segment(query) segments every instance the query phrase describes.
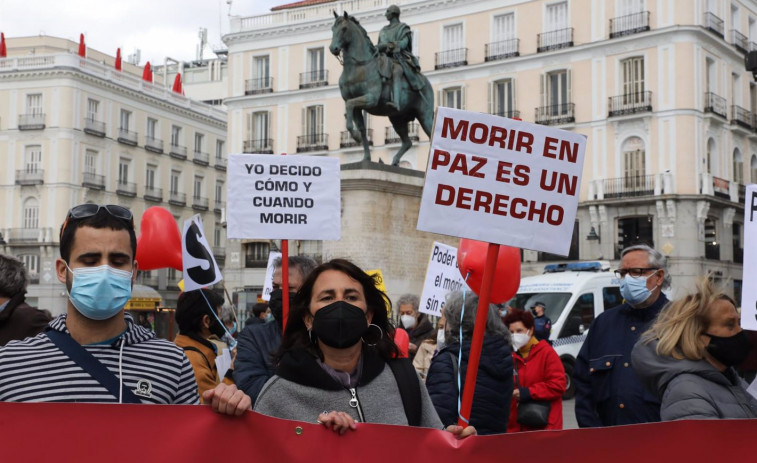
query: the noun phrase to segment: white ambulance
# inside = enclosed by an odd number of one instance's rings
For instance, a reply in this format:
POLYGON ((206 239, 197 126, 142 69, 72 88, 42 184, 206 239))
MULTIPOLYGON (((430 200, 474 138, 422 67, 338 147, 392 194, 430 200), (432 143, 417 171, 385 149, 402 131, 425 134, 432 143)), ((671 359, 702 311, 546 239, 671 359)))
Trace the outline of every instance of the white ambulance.
POLYGON ((508 304, 519 309, 531 310, 536 302, 542 302, 546 308, 545 314, 552 322, 550 340, 561 359, 566 372, 567 388, 564 398, 572 398, 575 394, 575 386, 572 380, 572 376, 575 360, 585 339, 592 320, 605 310, 618 306, 622 303, 618 282, 607 261, 564 263, 546 265, 542 275, 522 278, 517 294, 508 304))

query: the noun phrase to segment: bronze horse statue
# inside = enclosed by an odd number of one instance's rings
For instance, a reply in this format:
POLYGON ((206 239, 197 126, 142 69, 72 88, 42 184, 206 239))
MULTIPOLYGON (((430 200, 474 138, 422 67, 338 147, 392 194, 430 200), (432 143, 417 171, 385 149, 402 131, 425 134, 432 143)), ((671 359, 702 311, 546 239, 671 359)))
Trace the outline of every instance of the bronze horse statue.
POLYGON ((417 119, 426 134, 430 136, 432 130, 434 113, 433 100, 433 89, 426 77, 421 75, 425 85, 418 91, 411 90, 406 78, 402 79, 401 92, 398 109, 387 105, 392 87, 391 82, 385 82, 379 72, 380 59, 392 59, 381 55, 357 20, 346 12, 341 16, 334 12, 335 19, 332 29, 332 39, 329 49, 337 58, 341 54, 343 70, 339 80, 340 91, 346 107, 346 127, 355 141, 362 144, 364 151, 364 161, 370 161, 371 157, 363 112, 380 116, 388 116, 402 143, 399 149, 393 158, 392 165, 398 165, 402 156, 412 145, 408 132, 408 123, 417 119))

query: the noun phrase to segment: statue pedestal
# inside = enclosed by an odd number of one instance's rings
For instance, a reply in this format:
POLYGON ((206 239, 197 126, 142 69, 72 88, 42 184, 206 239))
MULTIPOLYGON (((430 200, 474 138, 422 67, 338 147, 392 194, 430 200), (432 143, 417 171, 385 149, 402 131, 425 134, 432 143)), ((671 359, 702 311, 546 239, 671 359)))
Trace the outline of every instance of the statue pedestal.
POLYGON ((341 165, 342 216, 341 223, 341 241, 323 241, 323 261, 340 257, 349 259, 365 270, 380 269, 384 277, 387 293, 393 302, 404 293, 413 293, 421 296, 427 265, 434 240, 457 247, 458 238, 445 235, 439 235, 416 230, 417 222, 425 176, 423 172, 371 162, 359 162, 341 165))

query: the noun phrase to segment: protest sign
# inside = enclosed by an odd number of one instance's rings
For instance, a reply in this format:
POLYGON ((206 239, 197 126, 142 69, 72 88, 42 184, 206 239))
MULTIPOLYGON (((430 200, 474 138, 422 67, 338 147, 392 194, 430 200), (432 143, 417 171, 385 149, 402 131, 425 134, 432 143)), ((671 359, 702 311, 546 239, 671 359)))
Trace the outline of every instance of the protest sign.
POLYGON ((276 259, 282 258, 282 253, 273 251, 269 253, 267 268, 264 280, 263 292, 262 299, 265 301, 269 301, 271 292, 273 289, 273 276, 275 269, 274 263, 276 259))
POLYGON ((420 230, 564 255, 568 254, 575 220, 586 140, 583 135, 540 125, 484 114, 438 107, 417 228, 420 230))
POLYGON ((229 238, 295 239, 322 240, 340 240, 341 211, 340 206, 340 176, 339 159, 331 157, 307 156, 276 156, 256 154, 231 154, 228 163, 228 190, 227 229, 229 238))
MULTIPOLYGON (((757 270, 757 185, 751 184, 746 187, 745 201, 744 234, 744 249, 743 270, 744 280, 746 283, 748 275, 754 275, 757 270)), ((748 330, 757 330, 757 285, 745 284, 742 287, 741 316, 741 328, 748 330)))
POLYGON ((202 220, 198 214, 185 221, 182 237, 182 250, 184 290, 190 291, 213 285, 223 279, 222 274, 213 256, 212 250, 204 234, 202 220))
POLYGON ((446 295, 450 292, 468 289, 458 268, 457 255, 457 248, 440 243, 434 241, 431 251, 420 301, 420 311, 432 315, 441 316, 446 295))

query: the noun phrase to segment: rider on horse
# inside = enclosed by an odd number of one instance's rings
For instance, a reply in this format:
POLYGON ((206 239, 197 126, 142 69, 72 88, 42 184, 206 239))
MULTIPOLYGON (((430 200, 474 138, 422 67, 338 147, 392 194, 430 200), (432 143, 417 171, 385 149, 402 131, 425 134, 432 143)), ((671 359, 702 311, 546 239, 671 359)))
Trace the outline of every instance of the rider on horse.
POLYGON ((379 71, 384 79, 391 79, 393 83, 392 100, 386 104, 400 110, 401 81, 403 73, 413 91, 418 91, 425 85, 420 73, 420 66, 418 60, 412 53, 412 33, 408 25, 399 21, 400 9, 396 5, 392 5, 387 8, 385 16, 390 23, 380 31, 377 48, 379 52, 386 55, 386 59, 381 60, 379 71))

